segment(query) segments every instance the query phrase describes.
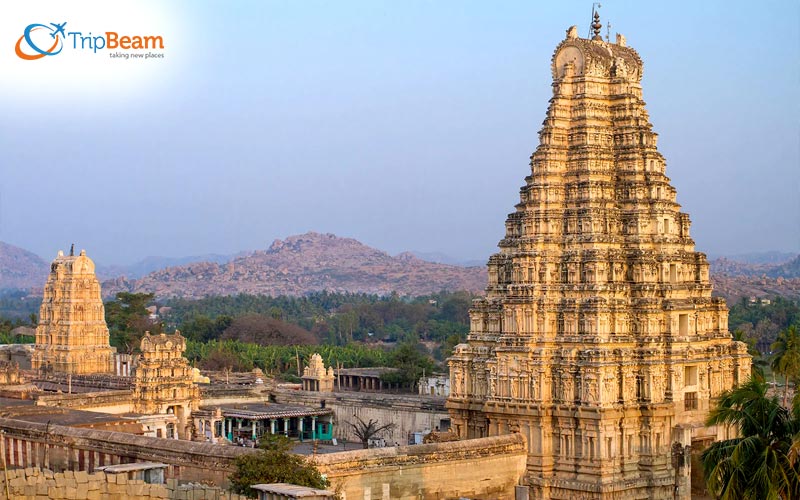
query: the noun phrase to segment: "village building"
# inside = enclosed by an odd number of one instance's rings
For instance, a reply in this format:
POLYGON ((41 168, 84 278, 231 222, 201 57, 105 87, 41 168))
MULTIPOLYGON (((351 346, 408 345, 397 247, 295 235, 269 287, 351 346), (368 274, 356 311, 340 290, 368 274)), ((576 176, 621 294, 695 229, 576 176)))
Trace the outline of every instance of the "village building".
POLYGON ((450 396, 450 382, 449 375, 443 374, 437 374, 433 375, 421 377, 418 383, 419 394, 424 395, 446 397, 450 396))
POLYGON ((728 429, 703 427, 714 398, 750 377, 751 361, 743 343, 732 341, 724 300, 712 296, 707 257, 694 249, 688 214, 681 212, 642 97, 642 60, 620 34, 613 43, 601 39, 599 18, 595 17, 593 38, 583 39, 572 26, 552 57, 553 94, 516 208, 507 218, 499 252, 489 258, 487 295, 472 304, 468 342, 458 345, 450 359, 451 393, 447 404, 454 428, 463 439, 519 433, 526 439, 528 453, 526 481, 532 498, 657 499, 689 498, 690 451, 715 439, 727 437, 728 429))

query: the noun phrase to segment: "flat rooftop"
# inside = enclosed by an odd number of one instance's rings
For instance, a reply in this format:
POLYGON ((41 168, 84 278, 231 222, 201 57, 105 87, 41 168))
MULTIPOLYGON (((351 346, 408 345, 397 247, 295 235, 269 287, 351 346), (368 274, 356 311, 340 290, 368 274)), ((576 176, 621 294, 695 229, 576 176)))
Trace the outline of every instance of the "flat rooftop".
MULTIPOLYGON (((272 403, 248 403, 225 406, 220 404, 221 411, 224 417, 243 418, 252 420, 318 416, 333 415, 333 410, 329 408, 318 408, 296 405, 291 405, 272 403)), ((202 410, 213 411, 218 407, 216 406, 201 407, 202 410)))
POLYGON ((384 367, 369 367, 365 368, 351 368, 335 370, 335 374, 340 375, 362 376, 369 377, 379 377, 384 374, 400 371, 396 368, 384 367))
POLYGON ((7 407, 0 400, 0 417, 35 423, 59 425, 72 427, 81 426, 87 427, 102 424, 117 424, 129 431, 134 432, 142 427, 130 416, 126 418, 125 416, 106 413, 55 407, 23 405, 18 405, 7 407))

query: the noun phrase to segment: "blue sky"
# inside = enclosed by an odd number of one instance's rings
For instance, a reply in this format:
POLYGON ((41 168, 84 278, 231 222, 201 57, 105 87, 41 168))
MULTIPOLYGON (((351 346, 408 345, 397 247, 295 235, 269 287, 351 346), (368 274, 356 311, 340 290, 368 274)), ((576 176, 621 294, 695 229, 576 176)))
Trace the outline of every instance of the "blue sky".
MULTIPOLYGON (((133 262, 147 255, 175 256, 265 248, 275 239, 310 230, 348 236, 393 253, 407 250, 438 251, 463 259, 486 259, 502 236, 505 216, 514 208, 551 94, 550 57, 571 24, 587 35, 591 2, 341 1, 199 1, 123 2, 65 1, 4 3, 0 9, 0 128, 0 240, 27 248, 49 259, 72 242, 104 264, 133 262), (69 29, 164 35, 164 59, 147 61, 115 60, 106 55, 72 51, 38 61, 19 61, 12 50, 27 24, 65 21, 69 29)), ((698 249, 714 255, 770 250, 800 251, 800 9, 797 2, 613 2, 602 2, 601 19, 623 34, 644 60, 644 98, 681 205, 691 216, 698 249)))

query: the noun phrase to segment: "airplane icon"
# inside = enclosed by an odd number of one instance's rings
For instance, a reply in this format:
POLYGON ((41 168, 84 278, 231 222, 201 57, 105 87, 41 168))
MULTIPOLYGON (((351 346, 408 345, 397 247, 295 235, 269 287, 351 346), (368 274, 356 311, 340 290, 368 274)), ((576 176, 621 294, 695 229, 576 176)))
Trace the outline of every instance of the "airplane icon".
POLYGON ((54 38, 60 33, 63 39, 65 37, 64 26, 66 25, 66 21, 60 24, 53 23, 49 23, 55 28, 51 34, 51 37, 54 38))

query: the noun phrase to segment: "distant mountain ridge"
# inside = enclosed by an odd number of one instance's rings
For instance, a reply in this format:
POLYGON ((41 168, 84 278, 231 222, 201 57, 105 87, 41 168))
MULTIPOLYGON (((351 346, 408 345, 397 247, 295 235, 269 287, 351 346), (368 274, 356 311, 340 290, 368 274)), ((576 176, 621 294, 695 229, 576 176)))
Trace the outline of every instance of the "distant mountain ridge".
POLYGON ((7 289, 20 289, 25 290, 38 287, 43 289, 49 270, 49 264, 35 254, 16 246, 0 242, 0 290, 7 289))
POLYGON ((781 255, 789 255, 774 262, 764 263, 764 261, 746 262, 733 260, 732 258, 722 257, 714 259, 710 261, 710 269, 712 274, 723 276, 735 277, 744 276, 748 277, 765 276, 773 278, 783 278, 787 279, 800 278, 800 255, 780 254, 781 255))
MULTIPOLYGON (((201 297, 206 295, 250 293, 301 295, 318 290, 385 294, 393 292, 412 295, 437 292, 443 289, 482 292, 487 284, 485 261, 473 267, 463 267, 465 263, 441 253, 405 252, 394 257, 352 239, 314 232, 275 241, 268 249, 231 255, 210 254, 191 257, 149 257, 129 266, 97 266, 106 297, 120 291, 143 291, 170 296, 201 297)), ((746 255, 750 262, 735 261, 730 256, 710 260, 715 295, 734 301, 741 297, 768 297, 777 295, 800 298, 800 255, 780 252, 767 252, 746 255)), ((41 294, 50 265, 33 253, 0 241, 0 290, 22 289, 41 294)))
POLYGON ((212 253, 197 256, 173 257, 149 256, 133 264, 127 265, 97 265, 97 272, 98 278, 102 280, 112 279, 117 277, 124 276, 130 279, 138 279, 152 272, 169 267, 179 266, 196 262, 213 262, 218 264, 222 264, 226 263, 238 255, 225 255, 212 253))
POLYGON ((429 262, 468 267, 474 267, 486 265, 488 259, 479 260, 475 259, 467 260, 462 260, 440 252, 426 252, 412 251, 411 253, 418 258, 429 262))
POLYGON ((196 298, 212 295, 228 295, 242 293, 297 296, 316 291, 366 293, 383 295, 395 292, 405 295, 421 295, 447 290, 466 290, 480 293, 487 284, 486 267, 462 267, 423 261, 408 251, 393 257, 387 253, 367 246, 354 239, 310 232, 280 240, 275 240, 269 248, 238 257, 226 263, 201 262, 158 270, 138 280, 118 278, 103 283, 103 292, 108 295, 121 291, 154 293, 158 296, 196 298))

